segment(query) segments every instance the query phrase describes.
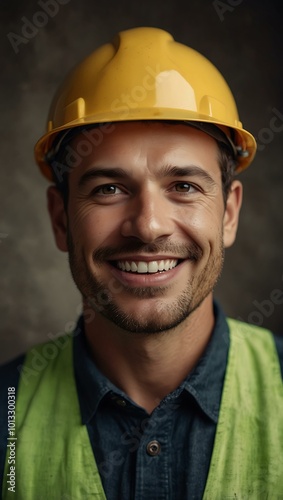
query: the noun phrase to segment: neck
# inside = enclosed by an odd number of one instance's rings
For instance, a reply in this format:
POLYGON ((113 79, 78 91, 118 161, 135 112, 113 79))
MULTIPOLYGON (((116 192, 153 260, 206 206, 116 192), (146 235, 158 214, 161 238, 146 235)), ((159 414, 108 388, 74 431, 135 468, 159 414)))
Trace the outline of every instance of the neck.
POLYGON ((94 360, 98 368, 113 383, 127 394, 135 403, 144 408, 150 413, 165 396, 177 388, 195 366, 202 355, 209 341, 214 324, 212 297, 208 296, 202 303, 189 317, 174 329, 156 334, 141 334, 126 332, 116 327, 103 316, 96 314, 92 322, 85 322, 86 337, 94 360))

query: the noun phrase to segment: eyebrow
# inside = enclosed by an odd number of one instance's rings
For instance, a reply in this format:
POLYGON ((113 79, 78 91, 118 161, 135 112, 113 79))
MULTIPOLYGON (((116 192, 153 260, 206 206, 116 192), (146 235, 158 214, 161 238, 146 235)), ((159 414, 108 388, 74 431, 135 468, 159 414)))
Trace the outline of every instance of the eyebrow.
POLYGON ((200 167, 196 165, 191 165, 183 167, 172 166, 168 165, 161 168, 159 174, 163 177, 200 177, 210 185, 215 187, 216 183, 207 171, 200 167))
POLYGON ((79 187, 81 187, 85 185, 88 181, 94 178, 104 177, 109 178, 116 178, 121 179, 129 176, 128 175, 127 173, 124 169, 120 168, 94 167, 86 172, 82 175, 79 181, 79 187))
MULTIPOLYGON (((196 165, 192 165, 181 167, 166 165, 160 169, 157 173, 158 177, 200 177, 205 181, 211 186, 215 186, 216 184, 212 177, 202 168, 196 165)), ((92 179, 102 177, 113 179, 124 179, 129 177, 129 173, 123 169, 119 167, 112 168, 104 167, 93 167, 86 172, 82 175, 79 181, 79 187, 83 186, 92 179)))

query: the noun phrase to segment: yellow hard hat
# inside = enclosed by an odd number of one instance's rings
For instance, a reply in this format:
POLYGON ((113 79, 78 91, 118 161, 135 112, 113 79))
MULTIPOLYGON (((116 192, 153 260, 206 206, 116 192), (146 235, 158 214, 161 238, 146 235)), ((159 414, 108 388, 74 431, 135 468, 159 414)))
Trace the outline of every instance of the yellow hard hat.
POLYGON ((226 82, 220 73, 206 58, 196 51, 175 41, 169 33, 157 28, 135 28, 119 33, 111 42, 100 47, 78 65, 69 75, 59 89, 52 104, 49 115, 47 131, 35 145, 35 158, 42 172, 48 179, 53 180, 49 163, 55 137, 64 131, 85 125, 136 120, 168 120, 190 122, 202 130, 209 124, 215 124, 234 146, 237 156, 237 171, 243 170, 251 163, 256 151, 256 142, 253 136, 243 128, 238 116, 237 108, 232 94, 226 82))

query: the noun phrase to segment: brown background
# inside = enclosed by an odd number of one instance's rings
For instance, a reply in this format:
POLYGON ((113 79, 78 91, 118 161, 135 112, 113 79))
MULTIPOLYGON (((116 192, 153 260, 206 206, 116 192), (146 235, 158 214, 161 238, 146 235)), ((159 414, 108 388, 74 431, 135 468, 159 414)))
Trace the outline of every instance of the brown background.
POLYGON ((244 126, 259 138, 260 150, 252 167, 241 175, 245 188, 245 198, 237 243, 226 255, 225 269, 216 294, 226 312, 233 316, 283 332, 282 304, 273 304, 280 299, 276 289, 283 291, 283 225, 282 221, 283 195, 282 143, 283 131, 272 132, 274 113, 279 114, 275 125, 283 130, 282 71, 282 8, 279 1, 227 0, 220 2, 192 0, 121 1, 58 0, 58 13, 52 17, 25 43, 20 43, 17 55, 8 37, 9 32, 23 36, 24 17, 30 21, 43 19, 37 14, 43 11, 39 1, 1 0, 1 37, 0 41, 1 63, 1 177, 0 188, 1 210, 0 239, 1 279, 1 352, 0 361, 8 359, 52 335, 59 334, 71 328, 80 308, 80 298, 70 277, 66 255, 59 252, 55 247, 46 210, 46 183, 37 170, 33 157, 33 145, 43 131, 50 101, 57 86, 70 68, 93 49, 112 38, 117 31, 137 26, 156 26, 170 31, 177 40, 199 50, 215 64, 225 76, 235 96, 244 126), (228 7, 221 18, 217 9, 221 4, 228 7), (260 312, 258 308, 264 302, 266 309, 260 312))

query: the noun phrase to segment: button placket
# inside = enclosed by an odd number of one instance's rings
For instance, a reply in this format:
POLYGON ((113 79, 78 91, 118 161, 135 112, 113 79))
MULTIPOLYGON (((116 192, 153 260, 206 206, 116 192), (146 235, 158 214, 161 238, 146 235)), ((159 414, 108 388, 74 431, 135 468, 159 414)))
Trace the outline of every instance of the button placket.
POLYGON ((140 441, 140 445, 137 450, 136 461, 135 496, 135 500, 154 500, 158 497, 158 500, 168 500, 171 498, 170 475, 170 444, 167 440, 171 434, 172 419, 168 415, 166 409, 158 407, 150 416, 145 419, 144 425, 140 425, 143 431, 140 441), (159 479, 157 482, 157 476, 159 479))

